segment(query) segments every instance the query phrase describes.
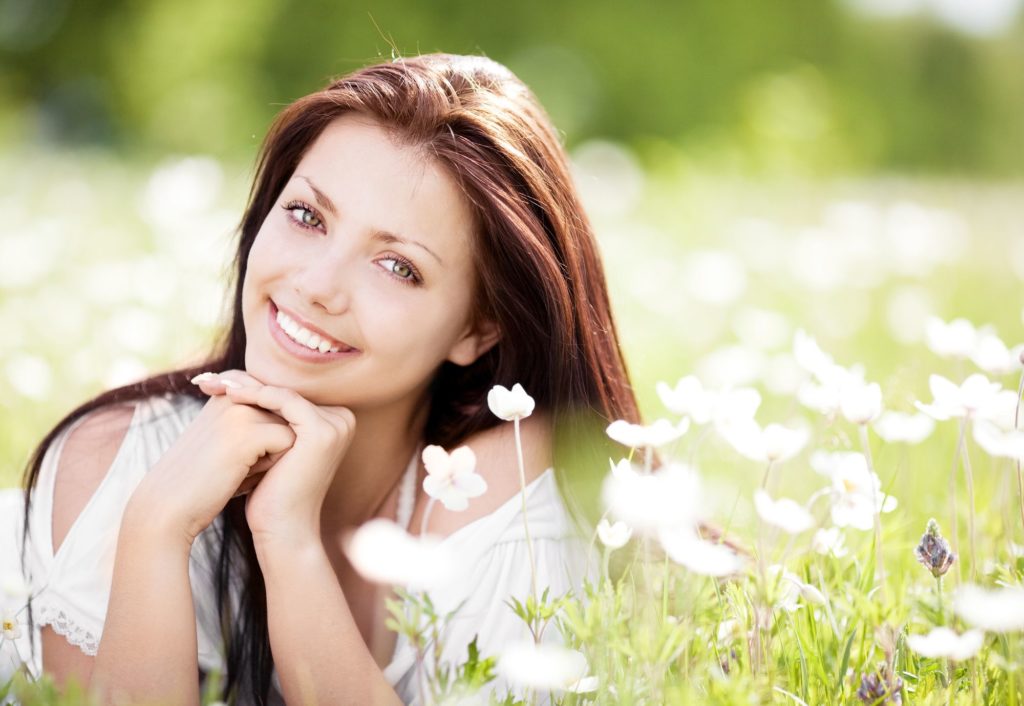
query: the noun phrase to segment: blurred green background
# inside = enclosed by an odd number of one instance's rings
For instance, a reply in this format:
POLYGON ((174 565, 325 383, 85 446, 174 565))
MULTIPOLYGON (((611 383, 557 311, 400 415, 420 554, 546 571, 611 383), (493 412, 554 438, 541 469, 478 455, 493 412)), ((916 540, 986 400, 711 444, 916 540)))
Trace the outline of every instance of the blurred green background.
MULTIPOLYGON (((604 253, 623 344, 647 415, 665 415, 653 385, 696 372, 707 385, 752 384, 764 392, 760 423, 811 418, 792 398, 801 378, 790 353, 793 331, 804 327, 842 364, 864 363, 868 379, 882 382, 887 408, 912 412, 914 399, 926 400, 930 371, 960 379, 974 368, 941 360, 921 344, 928 315, 992 325, 1010 346, 1023 340, 1024 228, 1021 171, 1024 143, 1024 23, 1020 0, 797 0, 757 3, 722 0, 487 4, 447 1, 389 3, 174 0, 148 1, 0 0, 0 441, 0 487, 16 485, 32 448, 51 425, 93 393, 201 357, 219 322, 233 229, 243 209, 255 151, 273 116, 282 106, 357 67, 403 55, 438 51, 485 54, 507 65, 532 87, 562 133, 604 253)), ((944 481, 922 484, 920 473, 947 466, 957 437, 953 427, 941 429, 933 450, 900 457, 901 493, 940 507, 944 481)), ((725 486, 739 476, 755 484, 760 474, 725 451, 713 475, 725 486)), ((821 448, 849 448, 850 430, 827 425, 814 443, 821 448)), ((1008 474, 979 480, 979 493, 997 491, 1008 474)), ((804 468, 779 481, 784 485, 807 481, 804 468)), ((734 489, 720 505, 730 511, 734 489)))

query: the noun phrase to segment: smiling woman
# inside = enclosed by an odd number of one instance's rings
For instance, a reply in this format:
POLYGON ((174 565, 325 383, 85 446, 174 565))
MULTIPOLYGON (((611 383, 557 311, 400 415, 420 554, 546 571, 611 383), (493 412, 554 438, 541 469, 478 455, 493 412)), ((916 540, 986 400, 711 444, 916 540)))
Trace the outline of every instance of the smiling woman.
POLYGON ((26 470, 22 560, 39 624, 30 629, 32 668, 63 680, 74 674, 111 700, 198 704, 201 676, 215 669, 225 673, 221 697, 234 703, 423 703, 416 647, 385 628, 387 589, 360 577, 343 551, 350 531, 371 521, 388 520, 438 536, 459 560, 458 577, 429 594, 436 607, 460 605, 441 658, 462 660, 472 639, 486 656, 530 633, 504 601, 546 586, 555 595, 580 587, 588 558, 568 509, 570 456, 609 457, 604 428, 612 419, 640 422, 618 343, 593 232, 576 193, 558 135, 529 89, 503 66, 483 57, 434 54, 391 61, 356 71, 283 109, 263 143, 247 208, 240 223, 230 315, 221 340, 201 365, 175 370, 105 393, 70 412, 39 444, 26 470), (468 503, 429 509, 420 450, 470 445, 486 492, 468 503), (488 390, 518 383, 535 399, 536 411, 520 422, 526 454, 520 466, 510 429, 488 409, 488 390))

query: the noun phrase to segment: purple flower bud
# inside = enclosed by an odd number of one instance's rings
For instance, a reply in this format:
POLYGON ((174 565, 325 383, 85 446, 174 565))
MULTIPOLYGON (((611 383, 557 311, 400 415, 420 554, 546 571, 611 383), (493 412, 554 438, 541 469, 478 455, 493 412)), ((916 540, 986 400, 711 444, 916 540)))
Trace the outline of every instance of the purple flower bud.
POLYGON ((902 706, 902 692, 903 683, 901 679, 889 673, 886 663, 880 663, 878 671, 862 675, 860 687, 856 695, 863 704, 893 704, 897 706, 902 706))
POLYGON ((928 523, 926 531, 915 550, 915 554, 919 562, 923 565, 937 578, 943 576, 954 563, 956 556, 951 550, 947 541, 941 537, 937 522, 931 518, 928 523))

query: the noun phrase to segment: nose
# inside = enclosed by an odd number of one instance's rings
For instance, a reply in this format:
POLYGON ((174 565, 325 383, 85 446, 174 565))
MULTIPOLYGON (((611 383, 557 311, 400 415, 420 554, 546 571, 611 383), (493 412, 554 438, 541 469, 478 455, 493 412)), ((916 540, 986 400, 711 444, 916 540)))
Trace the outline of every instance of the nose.
POLYGON ((321 309, 332 315, 344 313, 349 308, 350 298, 344 269, 338 258, 323 257, 313 259, 297 273, 294 283, 294 287, 301 300, 321 309))

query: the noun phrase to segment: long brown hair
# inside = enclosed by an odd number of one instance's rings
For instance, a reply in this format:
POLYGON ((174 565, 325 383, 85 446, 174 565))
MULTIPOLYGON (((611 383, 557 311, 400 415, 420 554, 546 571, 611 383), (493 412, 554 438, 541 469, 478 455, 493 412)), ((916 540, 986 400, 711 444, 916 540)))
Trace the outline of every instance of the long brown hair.
MULTIPOLYGON (((475 218, 478 289, 476 315, 498 323, 501 341, 468 367, 444 363, 434 380, 425 441, 449 447, 500 421, 487 409, 486 394, 492 385, 521 383, 541 408, 551 411, 555 428, 555 460, 561 489, 568 492, 562 466, 604 475, 611 447, 602 430, 614 418, 639 422, 639 412, 618 342, 594 234, 572 180, 564 148, 549 119, 528 87, 505 67, 486 57, 431 53, 361 68, 290 104, 274 120, 257 157, 254 181, 239 229, 239 244, 234 260, 234 296, 228 324, 207 359, 195 367, 167 372, 103 393, 74 409, 43 439, 31 457, 24 477, 26 539, 31 496, 45 451, 61 431, 78 418, 104 405, 173 392, 206 399, 188 380, 201 370, 244 369, 246 340, 242 316, 242 291, 249 251, 262 224, 306 150, 331 121, 352 110, 371 116, 399 140, 444 165, 465 193, 475 218)), ((217 595, 222 624, 230 624, 223 700, 246 688, 252 701, 263 704, 269 692, 272 665, 267 628, 265 589, 245 517, 245 496, 230 500, 222 512, 224 536, 219 548, 217 595), (227 619, 228 581, 232 573, 231 546, 236 549, 246 576, 237 624, 227 619)))

